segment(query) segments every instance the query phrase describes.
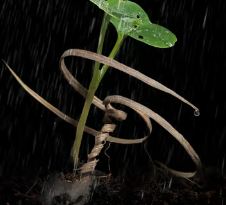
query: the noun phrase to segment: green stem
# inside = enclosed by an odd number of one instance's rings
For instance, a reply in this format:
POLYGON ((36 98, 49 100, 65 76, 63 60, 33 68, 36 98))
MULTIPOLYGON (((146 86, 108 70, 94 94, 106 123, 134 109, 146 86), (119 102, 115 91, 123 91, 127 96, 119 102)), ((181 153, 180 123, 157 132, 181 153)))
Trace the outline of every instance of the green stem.
MULTIPOLYGON (((87 119, 91 104, 92 104, 93 99, 95 92, 97 89, 102 78, 107 70, 108 66, 103 66, 101 70, 99 70, 100 64, 99 62, 95 62, 93 77, 90 84, 89 89, 87 93, 86 99, 80 119, 77 128, 76 133, 76 137, 73 146, 72 150, 72 154, 74 162, 74 167, 76 167, 79 161, 79 151, 83 135, 84 129, 87 119)), ((105 14, 101 28, 100 36, 99 41, 97 52, 99 54, 103 53, 102 52, 103 45, 106 32, 109 23, 111 18, 112 17, 107 14, 105 12, 105 14)), ((114 58, 117 52, 118 51, 123 39, 123 35, 118 35, 118 38, 116 43, 110 55, 109 56, 110 58, 114 58)))
MULTIPOLYGON (((94 96, 95 91, 97 88, 96 82, 98 81, 99 71, 100 64, 99 62, 95 62, 93 76, 92 80, 90 84, 89 89, 87 93, 86 100, 83 109, 76 131, 76 137, 73 146, 71 154, 72 154, 74 162, 74 167, 76 167, 78 163, 79 159, 79 151, 82 139, 84 129, 88 115, 89 110, 92 103, 92 96, 94 96)), ((102 23, 101 28, 98 45, 97 52, 97 53, 101 54, 102 53, 103 45, 105 37, 106 32, 108 27, 109 21, 110 23, 111 16, 106 13, 105 12, 104 17, 102 23)))
MULTIPOLYGON (((98 54, 102 54, 102 51, 105 37, 108 26, 111 19, 111 16, 106 13, 104 13, 104 17, 102 22, 100 35, 99 38, 98 46, 97 51, 98 54)), ((98 61, 96 61, 94 67, 94 72, 93 76, 95 76, 99 74, 99 70, 100 64, 98 61)))
MULTIPOLYGON (((112 58, 113 59, 117 53, 122 43, 126 36, 122 35, 119 33, 118 32, 118 37, 114 47, 109 56, 109 58, 112 58)), ((104 64, 100 72, 100 77, 99 82, 101 81, 109 66, 105 65, 104 64)))

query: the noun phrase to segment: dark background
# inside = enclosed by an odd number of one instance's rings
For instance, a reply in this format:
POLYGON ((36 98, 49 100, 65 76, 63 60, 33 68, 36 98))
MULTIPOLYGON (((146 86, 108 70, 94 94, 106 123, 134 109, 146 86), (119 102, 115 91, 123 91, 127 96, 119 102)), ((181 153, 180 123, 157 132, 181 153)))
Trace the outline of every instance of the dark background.
MULTIPOLYGON (((160 49, 149 46, 128 37, 123 44, 116 58, 119 61, 135 69, 169 87, 199 108, 201 113, 200 117, 195 117, 193 109, 170 95, 155 89, 117 70, 109 68, 95 96, 103 100, 106 96, 118 94, 132 99, 148 107, 163 117, 186 138, 198 154, 205 166, 213 166, 220 170, 224 169, 224 165, 226 149, 225 131, 226 101, 225 95, 226 91, 226 63, 225 59, 226 47, 225 37, 226 33, 226 1, 212 1, 189 0, 185 1, 171 0, 159 1, 139 0, 135 1, 146 11, 152 23, 160 24, 174 33, 178 40, 173 48, 160 49)), ((64 78, 59 68, 59 60, 64 51, 71 48, 75 48, 96 51, 103 14, 99 8, 87 0, 80 1, 70 0, 41 0, 37 1, 3 0, 0 6, 0 55, 28 86, 57 108, 75 119, 79 119, 83 105, 84 99, 78 94, 73 89, 64 78)), ((75 128, 62 120, 30 96, 18 83, 1 62, 0 67, 0 175, 11 175, 36 173, 40 170, 54 170, 59 171, 68 169, 71 148, 75 137, 75 128)), ((181 145, 166 131, 159 125, 153 121, 153 132, 146 143, 135 145, 118 145, 112 143, 107 151, 111 158, 111 167, 113 174, 138 173, 145 170, 148 166, 149 160, 144 150, 145 145, 154 160, 158 160, 177 170, 186 171, 194 171, 195 167, 189 156, 181 145)), ((119 126, 113 136, 130 139, 143 137, 146 130, 145 124, 139 116, 126 107, 115 106, 129 113, 128 119, 119 126)), ((73 57, 66 60, 67 65, 75 77, 87 88, 91 79, 93 62, 85 59, 73 57)), ((101 130, 102 124, 103 112, 92 105, 87 125, 97 130, 101 130)), ((115 28, 111 25, 107 33, 103 54, 108 56, 117 38, 115 28)), ((84 133, 81 150, 81 159, 86 160, 87 153, 91 151, 94 141, 94 137, 84 133)), ((108 171, 108 159, 102 152, 97 169, 108 171)))

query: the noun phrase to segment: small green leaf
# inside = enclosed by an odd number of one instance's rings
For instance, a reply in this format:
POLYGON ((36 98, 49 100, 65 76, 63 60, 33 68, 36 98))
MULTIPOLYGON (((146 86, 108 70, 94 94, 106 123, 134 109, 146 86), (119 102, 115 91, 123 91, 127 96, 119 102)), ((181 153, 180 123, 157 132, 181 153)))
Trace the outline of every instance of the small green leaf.
POLYGON ((135 39, 155 47, 164 48, 172 47, 177 40, 176 36, 171 32, 165 28, 156 24, 152 24, 149 19, 146 13, 140 6, 133 2, 120 0, 90 0, 96 5, 107 13, 112 16, 111 21, 120 35, 128 35, 135 39))
POLYGON ((127 35, 140 41, 152 46, 161 48, 165 48, 172 47, 175 43, 177 40, 176 36, 171 32, 167 29, 163 27, 156 24, 149 23, 141 25, 139 25, 132 23, 128 23, 126 22, 124 23, 118 19, 112 18, 111 21, 115 27, 118 33, 121 33, 121 35, 127 35))

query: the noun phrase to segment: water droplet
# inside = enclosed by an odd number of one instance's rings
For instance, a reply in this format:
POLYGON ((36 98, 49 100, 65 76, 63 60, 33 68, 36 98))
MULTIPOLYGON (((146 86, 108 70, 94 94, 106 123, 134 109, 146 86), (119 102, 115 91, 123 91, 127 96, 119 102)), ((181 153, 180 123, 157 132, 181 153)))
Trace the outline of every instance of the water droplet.
POLYGON ((165 31, 165 33, 169 33, 169 31, 165 31))
POLYGON ((158 42, 154 41, 155 44, 158 42))
POLYGON ((200 116, 200 112, 199 109, 196 109, 194 112, 195 117, 196 116, 200 116))
POLYGON ((153 36, 156 37, 155 33, 153 36))

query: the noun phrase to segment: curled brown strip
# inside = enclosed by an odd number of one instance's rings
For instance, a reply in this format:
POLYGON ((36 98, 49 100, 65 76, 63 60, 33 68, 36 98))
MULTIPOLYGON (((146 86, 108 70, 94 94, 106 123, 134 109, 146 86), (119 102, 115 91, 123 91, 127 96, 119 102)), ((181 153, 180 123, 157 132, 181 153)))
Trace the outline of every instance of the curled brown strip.
POLYGON ((157 161, 155 162, 157 163, 164 168, 164 169, 168 171, 172 174, 178 177, 186 178, 190 178, 195 176, 196 174, 196 172, 182 172, 174 170, 161 163, 157 161))
MULTIPOLYGON (((67 70, 64 62, 64 58, 68 56, 78 56, 96 61, 115 68, 128 74, 138 79, 151 86, 170 94, 176 97, 192 107, 198 112, 198 108, 168 88, 154 80, 131 68, 120 63, 110 58, 106 57, 102 55, 91 52, 78 49, 71 49, 66 51, 65 51, 60 60, 61 69, 70 84, 76 84, 75 80, 72 75, 68 75, 68 72, 64 72, 67 70)), ((199 157, 191 146, 185 138, 178 132, 165 120, 160 116, 144 106, 131 100, 127 101, 121 96, 113 96, 112 98, 108 97, 105 99, 105 103, 115 102, 119 102, 123 104, 127 103, 126 105, 132 108, 142 116, 146 115, 145 116, 149 119, 150 116, 153 119, 166 129, 170 133, 179 141, 191 157, 198 169, 202 166, 201 162, 199 157), (109 102, 106 101, 109 100, 109 102)), ((173 174, 181 177, 183 176, 186 178, 188 175, 182 172, 173 171, 173 174)), ((93 104, 97 105, 99 108, 103 109, 101 105, 99 105, 100 102, 98 98, 94 97, 93 104)), ((172 171, 169 167, 168 171, 172 171)))
MULTIPOLYGON (((110 116, 120 121, 127 119, 125 113, 119 110, 113 109, 111 105, 110 107, 110 103, 108 103, 106 104, 106 108, 105 115, 103 121, 106 124, 102 127, 101 132, 101 134, 95 137, 95 143, 94 147, 91 152, 92 153, 88 155, 88 162, 81 167, 81 173, 83 173, 92 172, 95 168, 97 162, 96 158, 99 154, 103 148, 104 146, 103 142, 106 141, 107 141, 109 133, 109 132, 113 132, 116 126, 111 120, 109 117, 110 116)), ((151 133, 152 129, 151 121, 150 121, 149 117, 138 110, 134 109, 144 120, 146 123, 149 129, 149 133, 151 133)))
POLYGON ((98 161, 96 158, 100 153, 103 148, 107 138, 109 136, 109 132, 113 132, 116 126, 113 124, 106 124, 102 127, 101 132, 101 134, 95 137, 95 144, 91 152, 88 156, 88 162, 81 167, 81 174, 86 173, 94 171, 95 168, 98 161))
MULTIPOLYGON (((66 51, 65 51, 60 60, 60 67, 65 77, 72 86, 85 98, 87 94, 87 90, 70 74, 64 62, 64 58, 68 56, 78 56, 93 60, 115 68, 128 74, 140 80, 149 85, 172 95, 194 108, 196 111, 198 108, 168 88, 154 80, 133 69, 118 62, 114 60, 98 54, 87 51, 76 49, 71 49, 66 51)), ((152 127, 149 117, 150 117, 156 121, 175 137, 182 145, 186 150, 193 160, 197 167, 201 167, 201 162, 198 156, 188 142, 184 138, 181 134, 176 131, 170 124, 158 115, 149 109, 140 104, 128 99, 126 99, 120 96, 110 96, 105 99, 105 102, 114 113, 115 109, 108 103, 113 102, 123 103, 128 106, 135 110, 145 121, 151 133, 152 127)), ((4 62, 10 71, 25 90, 41 103, 57 115, 66 121, 77 127, 78 122, 71 118, 67 116, 56 108, 50 104, 33 91, 21 81, 19 77, 12 71, 8 65, 4 62)), ((106 141, 124 144, 134 144, 143 142, 147 137, 141 138, 143 139, 130 140, 114 138, 110 136, 106 137, 106 141)), ((105 107, 102 101, 96 97, 94 97, 93 102, 96 106, 105 111, 106 111, 105 107)), ((89 133, 95 136, 101 135, 102 131, 101 133, 86 126, 84 131, 89 133)), ((173 171, 173 174, 186 178, 185 174, 182 172, 173 171)), ((89 165, 85 165, 91 167, 95 167, 96 162, 92 161, 89 165)), ((172 171, 169 167, 167 171, 172 171)), ((166 168, 165 164, 163 167, 166 168)), ((123 111, 120 112, 123 114, 123 111)))
MULTIPOLYGON (((49 103, 31 89, 25 84, 23 82, 14 72, 4 60, 3 61, 9 70, 16 79, 25 90, 33 97, 43 105, 54 113, 61 118, 67 122, 71 124, 76 127, 77 127, 78 123, 79 122, 66 115, 55 107, 49 103)), ((146 137, 145 137, 141 139, 136 139, 132 140, 116 138, 109 135, 109 136, 107 139, 107 141, 115 143, 124 144, 136 144, 140 143, 146 139, 146 137)), ((101 132, 95 130, 87 126, 86 125, 84 131, 94 136, 101 134, 101 132)), ((81 92, 82 93, 84 94, 83 89, 87 90, 83 87, 82 86, 81 92)), ((99 101, 103 102, 97 98, 98 105, 100 105, 99 101)), ((105 110, 105 107, 102 103, 102 109, 105 110)), ((74 82, 76 86, 76 83, 79 84, 78 82, 74 82)), ((78 85, 78 88, 81 88, 79 85, 78 85)))
POLYGON ((150 109, 134 101, 127 98, 120 96, 116 95, 114 96, 110 96, 106 97, 104 101, 102 102, 106 105, 110 103, 120 103, 125 105, 133 109, 142 113, 144 113, 149 117, 156 121, 158 123, 164 128, 172 135, 178 140, 188 153, 198 168, 201 167, 201 162, 199 157, 186 139, 176 130, 164 119, 160 116, 154 112, 150 109))
MULTIPOLYGON (((73 87, 75 83, 77 88, 75 88, 79 93, 81 89, 82 89, 80 84, 79 86, 73 79, 73 77, 67 69, 65 69, 66 67, 64 62, 64 58, 68 56, 78 56, 92 60, 97 61, 101 63, 115 68, 132 76, 153 87, 163 91, 170 94, 179 99, 185 103, 189 105, 196 110, 198 110, 198 108, 176 93, 170 89, 158 82, 133 69, 125 65, 120 63, 115 60, 99 54, 84 50, 78 49, 70 49, 66 51, 65 51, 61 57, 60 64, 61 69, 64 74, 66 78, 73 87), (77 90, 79 87, 79 91, 77 90)), ((94 100, 93 104, 94 104, 100 108, 103 107, 98 103, 100 103, 99 99, 95 97, 94 100)), ((85 93, 84 89, 82 93, 85 93)))

